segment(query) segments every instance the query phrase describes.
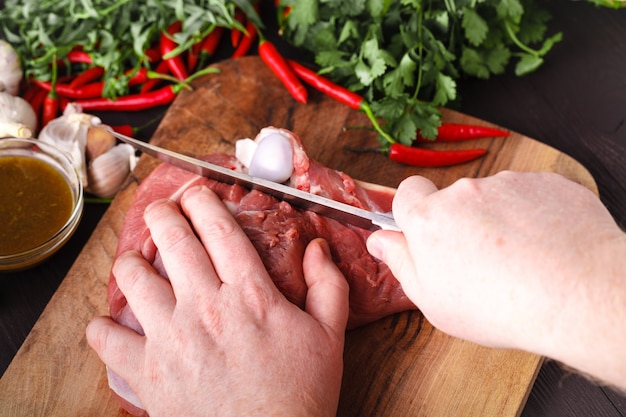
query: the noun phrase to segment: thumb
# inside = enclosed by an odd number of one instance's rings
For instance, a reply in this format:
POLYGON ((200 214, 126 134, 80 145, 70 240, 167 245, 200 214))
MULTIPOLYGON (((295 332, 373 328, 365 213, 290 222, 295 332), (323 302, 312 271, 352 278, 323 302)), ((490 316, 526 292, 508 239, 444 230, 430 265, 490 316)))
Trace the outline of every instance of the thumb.
POLYGON ((349 285, 340 270, 332 260, 327 242, 322 239, 315 239, 309 243, 305 251, 303 262, 304 277, 308 288, 305 310, 320 323, 342 337, 346 328, 349 310, 349 285))
POLYGON ((416 295, 421 294, 417 287, 419 283, 415 266, 407 242, 403 233, 392 231, 381 230, 375 232, 370 235, 367 241, 367 248, 370 254, 385 263, 390 269, 395 278, 399 281, 406 295, 410 298, 413 303, 417 304, 416 295))

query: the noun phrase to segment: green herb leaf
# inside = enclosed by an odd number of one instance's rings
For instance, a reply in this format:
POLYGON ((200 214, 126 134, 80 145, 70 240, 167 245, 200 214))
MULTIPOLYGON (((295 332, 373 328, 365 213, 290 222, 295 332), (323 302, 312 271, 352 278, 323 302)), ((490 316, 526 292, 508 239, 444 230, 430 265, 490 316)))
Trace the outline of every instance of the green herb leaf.
POLYGON ((186 49, 202 35, 217 25, 228 27, 241 26, 234 18, 235 9, 242 10, 259 28, 263 25, 250 0, 48 0, 4 0, 4 7, 0 11, 0 26, 5 37, 12 45, 20 57, 26 78, 33 77, 43 81, 51 80, 50 68, 53 59, 65 60, 68 53, 76 48, 89 53, 95 65, 106 67, 104 95, 111 98, 129 93, 128 78, 126 71, 150 65, 145 53, 148 48, 157 44, 160 34, 168 25, 177 20, 183 21, 183 30, 174 37, 180 45, 176 52, 186 49))
POLYGON ((465 30, 465 36, 473 46, 477 46, 483 43, 486 38, 489 29, 485 20, 473 9, 465 7, 462 21, 462 25, 465 30))
POLYGON ((515 74, 518 76, 526 75, 534 71, 544 62, 543 58, 537 55, 533 54, 525 53, 521 53, 520 56, 521 57, 515 67, 515 74))

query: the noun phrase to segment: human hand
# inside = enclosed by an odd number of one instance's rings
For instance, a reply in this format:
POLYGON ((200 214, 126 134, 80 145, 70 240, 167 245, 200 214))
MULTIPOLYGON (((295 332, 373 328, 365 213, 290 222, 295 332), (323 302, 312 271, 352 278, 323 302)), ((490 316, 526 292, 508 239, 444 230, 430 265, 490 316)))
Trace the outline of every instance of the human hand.
MULTIPOLYGON (((624 235, 597 197, 587 189, 555 174, 503 172, 492 177, 477 179, 463 179, 440 191, 426 178, 412 177, 400 184, 393 205, 394 216, 403 232, 378 231, 371 235, 367 245, 370 253, 388 264, 408 295, 433 325, 450 334, 488 346, 519 348, 563 360, 573 366, 601 376, 608 364, 593 365, 593 352, 605 351, 597 356, 623 359, 624 332, 615 329, 623 329, 626 308, 624 265, 624 235), (598 333, 599 328, 606 328, 606 332, 598 333)), ((624 360, 620 366, 610 365, 622 371, 622 384, 624 360)))
POLYGON ((152 417, 164 416, 257 415, 330 416, 336 414, 342 374, 344 335, 348 314, 348 284, 331 259, 325 241, 315 240, 306 248, 303 266, 308 292, 305 312, 289 302, 276 288, 251 243, 216 195, 207 188, 196 187, 186 191, 181 200, 182 215, 176 203, 169 201, 155 202, 146 209, 145 218, 170 280, 163 279, 139 253, 129 252, 119 257, 112 270, 119 286, 145 332, 143 336, 104 317, 94 319, 87 328, 88 341, 104 362, 128 383, 152 417))

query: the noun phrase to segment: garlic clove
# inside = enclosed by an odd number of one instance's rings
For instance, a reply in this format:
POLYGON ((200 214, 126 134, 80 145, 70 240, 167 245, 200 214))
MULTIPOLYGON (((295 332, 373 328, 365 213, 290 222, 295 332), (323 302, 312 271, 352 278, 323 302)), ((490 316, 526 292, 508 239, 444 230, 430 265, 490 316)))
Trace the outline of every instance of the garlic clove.
POLYGON ((53 144, 70 155, 72 161, 79 173, 84 187, 88 187, 88 181, 86 157, 86 149, 87 133, 90 127, 101 123, 99 118, 82 112, 81 107, 73 103, 69 103, 66 107, 62 116, 52 120, 46 124, 39 134, 39 140, 53 144))
POLYGON ((4 40, 0 39, 0 92, 6 92, 15 97, 19 91, 19 86, 23 77, 23 73, 19 57, 17 53, 10 43, 4 40))
POLYGON ((96 126, 90 126, 87 131, 86 142, 86 153, 87 161, 92 161, 115 146, 116 140, 112 134, 104 129, 96 126))
POLYGON ((250 163, 255 152, 257 147, 257 143, 253 140, 248 138, 237 140, 235 144, 235 156, 247 169, 250 165, 250 163))
POLYGON ((13 96, 6 92, 0 92, 0 137, 9 137, 30 138, 37 127, 37 117, 33 109, 29 103, 21 97, 13 96))
POLYGON ((290 141, 280 132, 276 132, 265 136, 257 142, 257 145, 248 167, 248 173, 252 176, 259 177, 274 182, 281 183, 290 178, 293 172, 293 149, 290 141))
POLYGON ((110 198, 116 195, 123 185, 129 174, 136 163, 137 159, 134 148, 127 144, 122 143, 113 147, 90 162, 87 170, 89 182, 86 191, 100 198, 110 198))

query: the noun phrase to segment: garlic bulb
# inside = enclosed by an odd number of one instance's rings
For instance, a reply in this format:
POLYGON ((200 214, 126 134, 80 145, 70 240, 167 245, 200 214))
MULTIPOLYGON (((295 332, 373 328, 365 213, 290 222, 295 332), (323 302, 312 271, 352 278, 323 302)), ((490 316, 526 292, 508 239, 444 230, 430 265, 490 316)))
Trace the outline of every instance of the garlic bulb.
POLYGON ((86 191, 100 198, 111 198, 118 192, 129 174, 136 164, 137 159, 134 148, 130 145, 122 143, 111 148, 97 157, 89 163, 88 170, 89 184, 86 191))
POLYGON ((81 108, 77 105, 70 103, 65 108, 63 115, 49 122, 42 130, 39 135, 39 140, 52 144, 69 154, 80 175, 84 187, 88 187, 88 180, 86 162, 86 153, 87 133, 90 127, 102 124, 98 117, 83 113, 81 108))
POLYGON ((18 94, 19 90, 19 85, 22 79, 23 75, 19 57, 11 45, 7 42, 3 40, 0 40, 0 92, 6 92, 9 94, 14 96, 18 94))
POLYGON ((31 138, 37 126, 37 118, 35 113, 30 104, 25 100, 20 97, 11 95, 7 92, 0 92, 0 138, 6 137, 31 138))

